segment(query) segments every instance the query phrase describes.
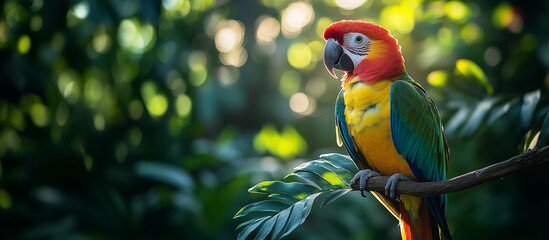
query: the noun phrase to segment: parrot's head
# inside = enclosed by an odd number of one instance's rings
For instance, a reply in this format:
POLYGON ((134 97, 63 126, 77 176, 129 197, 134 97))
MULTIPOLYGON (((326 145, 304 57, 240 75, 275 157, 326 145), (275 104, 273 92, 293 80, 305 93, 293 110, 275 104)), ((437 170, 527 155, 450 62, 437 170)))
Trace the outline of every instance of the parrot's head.
POLYGON ((398 77, 404 73, 404 61, 401 52, 401 48, 397 41, 388 30, 376 24, 370 22, 359 20, 342 20, 331 24, 324 30, 324 38, 326 42, 323 53, 324 63, 327 70, 334 78, 338 78, 335 74, 334 69, 340 70, 346 73, 341 81, 347 81, 353 77, 357 77, 361 80, 370 83, 385 79, 393 79, 398 77))

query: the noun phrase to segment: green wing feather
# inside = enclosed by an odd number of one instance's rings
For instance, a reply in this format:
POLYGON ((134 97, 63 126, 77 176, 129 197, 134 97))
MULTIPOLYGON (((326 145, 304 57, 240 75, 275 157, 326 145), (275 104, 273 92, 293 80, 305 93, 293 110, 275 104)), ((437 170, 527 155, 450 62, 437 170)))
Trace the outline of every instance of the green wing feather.
POLYGON ((448 160, 448 148, 446 142, 437 108, 433 101, 428 97, 422 87, 415 82, 408 82, 400 80, 393 83, 391 89, 391 117, 391 134, 396 150, 405 158, 410 166, 418 169, 414 173, 419 181, 438 181, 446 179, 446 168, 448 160))
MULTIPOLYGON (((446 179, 446 171, 448 163, 449 151, 436 105, 427 95, 424 89, 406 74, 404 80, 397 80, 392 84, 390 92, 390 99, 391 111, 390 115, 392 140, 398 153, 402 155, 407 162, 413 173, 417 181, 438 181, 446 179)), ((449 236, 448 228, 446 222, 446 194, 435 197, 431 197, 427 198, 432 213, 436 218, 444 234, 449 236)))

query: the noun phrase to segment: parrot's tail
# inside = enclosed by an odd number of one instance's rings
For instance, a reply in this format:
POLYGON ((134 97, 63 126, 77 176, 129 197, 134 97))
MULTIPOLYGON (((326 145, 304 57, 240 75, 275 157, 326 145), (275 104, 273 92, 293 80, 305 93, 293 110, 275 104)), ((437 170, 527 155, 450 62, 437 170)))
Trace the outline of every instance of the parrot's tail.
POLYGON ((421 198, 404 195, 401 195, 400 210, 400 221, 401 235, 403 240, 440 240, 439 229, 436 220, 432 217, 426 200, 421 198))

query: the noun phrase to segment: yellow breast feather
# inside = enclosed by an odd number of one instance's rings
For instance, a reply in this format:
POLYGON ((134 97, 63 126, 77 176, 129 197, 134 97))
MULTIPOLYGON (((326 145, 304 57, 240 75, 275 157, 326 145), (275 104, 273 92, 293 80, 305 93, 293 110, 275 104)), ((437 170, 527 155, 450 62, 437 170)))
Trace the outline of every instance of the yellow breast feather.
POLYGON ((345 111, 345 117, 351 135, 356 142, 357 146, 366 158, 373 170, 388 176, 397 173, 402 173, 413 179, 415 179, 406 161, 396 151, 391 138, 390 125, 390 89, 393 82, 389 80, 381 81, 372 84, 368 84, 357 79, 352 79, 342 85, 345 90, 344 98, 346 106, 345 111))

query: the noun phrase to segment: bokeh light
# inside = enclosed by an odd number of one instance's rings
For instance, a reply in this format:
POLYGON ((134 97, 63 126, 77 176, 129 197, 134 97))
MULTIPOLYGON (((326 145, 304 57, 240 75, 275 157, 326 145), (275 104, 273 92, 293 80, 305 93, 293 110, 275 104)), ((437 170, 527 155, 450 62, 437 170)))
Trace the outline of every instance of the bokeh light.
POLYGON ((142 98, 145 104, 144 104, 150 115, 154 117, 159 117, 163 115, 166 111, 168 107, 168 103, 167 99, 164 94, 159 91, 157 86, 154 82, 150 81, 146 81, 141 87, 142 98))
POLYGON ((280 24, 277 19, 274 18, 266 15, 262 15, 264 16, 259 17, 257 21, 255 22, 257 23, 256 38, 258 42, 258 44, 267 43, 273 42, 280 32, 280 24))
POLYGON ((21 35, 18 41, 17 47, 19 51, 20 52, 18 53, 25 54, 30 50, 31 46, 31 40, 29 36, 27 35, 21 35))
POLYGON ((64 102, 60 102, 56 110, 55 117, 56 122, 58 125, 59 126, 64 126, 67 122, 69 118, 70 114, 68 107, 64 102))
POLYGON ((312 56, 311 50, 307 44, 300 42, 296 42, 291 45, 288 50, 287 57, 288 61, 292 67, 299 69, 303 69, 306 68, 311 64, 312 56))
POLYGON ((93 40, 92 41, 93 47, 95 51, 101 53, 105 53, 109 51, 111 47, 112 41, 110 35, 108 34, 103 26, 101 26, 94 34, 93 40))
POLYGON ((281 134, 272 124, 265 124, 259 132, 255 137, 253 143, 254 148, 257 152, 262 153, 267 152, 283 159, 290 159, 300 154, 307 149, 307 145, 305 141, 301 135, 294 128, 290 126, 285 126, 281 134))
POLYGON ((380 17, 380 23, 384 26, 392 30, 396 30, 398 32, 402 34, 407 34, 411 32, 414 28, 415 24, 415 18, 414 13, 415 7, 408 6, 404 5, 393 5, 385 7, 381 12, 380 17))
POLYGON ((371 0, 335 0, 335 3, 340 7, 346 10, 352 10, 357 8, 361 6, 368 1, 373 1, 371 0))
POLYGON ((242 45, 245 33, 245 28, 242 22, 234 20, 225 20, 220 23, 217 31, 215 35, 215 46, 221 53, 219 57, 221 62, 226 65, 231 65, 237 67, 241 67, 246 61, 248 56, 246 50, 240 46, 242 45))
POLYGON ((300 34, 304 27, 311 23, 314 18, 314 11, 312 7, 309 3, 303 2, 294 2, 289 5, 286 9, 282 11, 282 32, 285 38, 293 38, 300 34))
POLYGON ((277 19, 267 15, 264 15, 259 17, 256 21, 256 33, 257 49, 263 54, 268 56, 272 55, 275 51, 277 46, 275 40, 278 35, 279 35, 280 31, 280 24, 277 19))
POLYGON ((484 61, 490 66, 496 66, 501 60, 501 52, 498 48, 494 46, 491 46, 487 48, 484 53, 484 61))
POLYGON ((105 123, 106 125, 105 118, 102 114, 96 114, 93 119, 94 125, 97 131, 103 131, 105 128, 105 123))
POLYGON ((73 104, 77 102, 79 100, 80 96, 80 85, 78 77, 75 72, 68 70, 66 71, 61 72, 61 73, 58 77, 57 82, 58 88, 60 92, 65 98, 69 103, 73 104))
POLYGON ((186 90, 186 85, 179 71, 172 70, 167 74, 166 79, 166 83, 167 87, 171 90, 173 95, 178 95, 176 94, 184 93, 186 90))
POLYGON ((244 65, 246 62, 248 58, 248 54, 245 48, 239 47, 227 53, 222 53, 220 56, 220 60, 223 64, 227 65, 231 65, 236 67, 240 67, 244 65))
POLYGON ((307 94, 316 97, 314 98, 319 98, 322 96, 323 96, 327 89, 327 86, 326 81, 321 78, 313 78, 308 81, 306 85, 306 90, 307 94))
POLYGON ((244 25, 241 22, 233 20, 227 20, 220 23, 219 29, 215 36, 215 43, 216 47, 220 52, 225 53, 229 52, 241 46, 244 37, 245 31, 244 25))
POLYGON ((39 102, 36 102, 31 105, 29 113, 32 121, 35 125, 39 127, 43 127, 47 126, 50 122, 50 114, 49 110, 46 106, 39 102))
POLYGON ((448 17, 453 20, 459 22, 464 22, 468 20, 471 14, 469 9, 466 4, 460 1, 448 1, 445 5, 445 12, 448 17))
MULTIPOLYGON (((43 21, 41 16, 39 15, 35 15, 31 18, 30 22, 30 26, 32 31, 36 32, 40 30, 41 29, 43 25, 43 21)), ((0 34, 1 36, 1 32, 0 34)))
POLYGON ((179 94, 176 99, 175 106, 177 114, 181 117, 185 117, 188 116, 191 111, 192 106, 192 102, 190 98, 187 95, 183 94, 179 94))
POLYGON ((309 105, 309 101, 306 95, 302 93, 297 93, 290 98, 290 102, 289 102, 291 110, 298 113, 302 113, 306 111, 309 105))
POLYGON ((239 77, 239 73, 238 68, 232 68, 224 66, 219 67, 219 68, 217 72, 217 76, 218 80, 222 85, 226 86, 231 85, 237 82, 239 77))
POLYGON ((483 32, 481 28, 476 24, 471 22, 469 22, 462 28, 461 35, 462 38, 466 43, 471 44, 477 42, 481 40, 483 36, 483 32))
POLYGON ((206 66, 207 62, 207 56, 204 52, 200 51, 194 51, 189 55, 188 60, 188 64, 190 68, 191 71, 189 77, 190 84, 196 87, 200 86, 201 85, 206 81, 208 74, 206 66))
POLYGON ((182 18, 186 16, 190 13, 191 8, 191 4, 189 0, 163 0, 162 3, 163 8, 165 9, 168 16, 168 17, 173 18, 182 18))
POLYGON ((326 17, 321 17, 317 22, 316 26, 316 30, 315 28, 318 37, 322 39, 323 39, 323 33, 326 27, 332 23, 333 21, 330 19, 326 17))
POLYGON ((8 27, 5 22, 0 20, 0 47, 4 47, 4 46, 7 42, 9 38, 8 33, 8 27))
POLYGON ((291 97, 289 101, 289 105, 291 110, 302 115, 309 115, 313 113, 316 109, 316 103, 315 99, 301 92, 298 92, 291 97))
POLYGON ((512 6, 507 2, 500 2, 497 6, 493 11, 492 20, 493 24, 497 27, 501 28, 505 28, 512 32, 518 33, 522 30, 523 26, 523 18, 520 13, 518 9, 512 6))
POLYGON ((12 200, 10 195, 4 188, 0 188, 0 207, 5 210, 10 208, 12 204, 12 200))
POLYGON ((118 30, 118 37, 119 43, 122 48, 135 54, 141 54, 148 50, 152 48, 156 40, 156 32, 152 25, 148 24, 142 24, 135 18, 121 20, 118 30))
POLYGON ((448 75, 445 71, 441 70, 431 72, 427 77, 427 80, 430 85, 437 87, 440 87, 445 86, 448 80, 448 75))
POLYGON ((102 84, 101 81, 93 77, 91 77, 87 79, 84 85, 84 98, 88 104, 89 106, 93 107, 97 106, 99 100, 103 97, 104 89, 102 84))
POLYGON ((86 1, 81 1, 73 7, 71 13, 75 16, 80 19, 84 19, 88 16, 90 9, 89 3, 86 1))
POLYGON ((140 119, 143 113, 143 104, 138 100, 132 100, 128 105, 128 113, 131 119, 136 120, 140 119))
POLYGON ((288 97, 290 97, 299 91, 301 82, 301 77, 299 73, 295 71, 291 70, 286 70, 281 76, 279 84, 279 90, 282 95, 288 97))

